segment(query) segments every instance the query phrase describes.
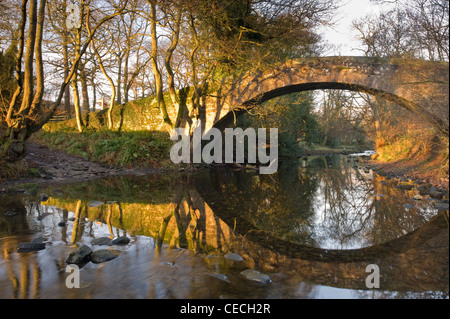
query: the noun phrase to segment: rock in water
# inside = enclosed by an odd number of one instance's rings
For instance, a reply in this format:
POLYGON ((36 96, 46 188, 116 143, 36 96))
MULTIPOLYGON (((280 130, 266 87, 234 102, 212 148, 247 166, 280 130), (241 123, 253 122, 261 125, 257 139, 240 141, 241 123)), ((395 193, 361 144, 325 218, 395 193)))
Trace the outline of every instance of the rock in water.
POLYGON ((111 244, 114 245, 125 245, 129 243, 130 241, 130 239, 129 238, 125 236, 121 236, 121 237, 116 238, 111 241, 111 244))
POLYGON ((38 201, 45 202, 49 199, 49 196, 46 194, 40 194, 38 198, 40 200, 38 201))
POLYGON ((104 202, 98 201, 90 201, 88 205, 90 207, 96 207, 100 206, 104 204, 104 202))
POLYGON ((243 261, 243 258, 239 255, 235 253, 228 253, 230 254, 226 254, 224 257, 230 260, 237 261, 243 261))
POLYGON ((230 281, 226 275, 218 273, 208 273, 207 275, 220 280, 226 282, 230 283, 230 281))
POLYGON ((89 247, 85 245, 84 245, 79 248, 79 249, 75 251, 70 254, 66 261, 67 264, 75 264, 77 265, 82 264, 89 261, 92 253, 92 249, 89 247))
POLYGON ((18 247, 18 252, 23 253, 21 252, 26 252, 37 251, 45 249, 45 243, 33 242, 23 242, 25 243, 20 243, 18 247))
POLYGON ((32 242, 33 243, 44 243, 46 239, 42 237, 37 237, 33 239, 32 242))
POLYGON ((249 269, 242 271, 240 274, 247 278, 249 280, 253 281, 258 282, 265 285, 270 283, 271 282, 271 278, 267 275, 259 272, 259 271, 252 269, 249 269))
POLYGON ((99 250, 98 250, 92 253, 91 257, 91 261, 94 263, 101 263, 106 262, 112 260, 116 258, 120 255, 120 252, 115 250, 103 249, 99 250))
POLYGON ((449 209, 449 203, 441 202, 439 202, 434 204, 434 208, 440 211, 448 211, 449 209))
POLYGON ((111 243, 111 239, 108 237, 100 237, 92 240, 91 244, 94 245, 110 245, 111 243))

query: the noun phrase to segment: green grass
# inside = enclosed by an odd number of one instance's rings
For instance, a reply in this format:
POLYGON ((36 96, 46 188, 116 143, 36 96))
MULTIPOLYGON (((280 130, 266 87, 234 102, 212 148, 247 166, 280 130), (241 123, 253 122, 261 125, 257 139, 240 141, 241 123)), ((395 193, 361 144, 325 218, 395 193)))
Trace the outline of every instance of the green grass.
POLYGON ((51 148, 60 150, 72 155, 78 156, 114 167, 170 167, 170 149, 173 144, 169 138, 168 134, 163 132, 147 131, 125 132, 115 132, 108 130, 102 130, 94 132, 83 132, 83 133, 63 131, 49 132, 42 131, 34 136, 34 140, 38 143, 45 145, 51 148))

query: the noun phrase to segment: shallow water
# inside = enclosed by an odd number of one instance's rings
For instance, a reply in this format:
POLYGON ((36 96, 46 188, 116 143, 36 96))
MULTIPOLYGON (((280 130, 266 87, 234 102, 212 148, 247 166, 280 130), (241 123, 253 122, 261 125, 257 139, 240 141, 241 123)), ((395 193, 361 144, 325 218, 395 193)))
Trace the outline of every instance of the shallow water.
POLYGON ((276 175, 259 175, 252 171, 211 170, 190 176, 168 175, 117 177, 43 189, 37 193, 6 195, 0 198, 0 298, 290 298, 448 298, 449 260, 449 239, 448 212, 434 210, 431 199, 413 200, 416 191, 399 189, 371 171, 360 167, 353 157, 333 156, 329 157, 310 157, 294 163, 281 163, 276 175), (119 258, 98 264, 89 262, 80 268, 80 288, 69 289, 66 284, 68 277, 66 258, 81 244, 89 245, 93 250, 107 249, 120 251, 119 258), (127 236, 132 241, 125 245, 106 246, 92 245, 93 238, 112 237, 127 236), (22 253, 17 251, 19 244, 41 238, 46 244, 44 250, 22 253), (371 272, 366 270, 367 265, 376 265, 380 271, 379 288, 368 288, 366 281, 371 272), (256 279, 270 278, 269 282, 257 282, 244 277, 241 272, 247 269, 259 271, 262 275, 256 279))

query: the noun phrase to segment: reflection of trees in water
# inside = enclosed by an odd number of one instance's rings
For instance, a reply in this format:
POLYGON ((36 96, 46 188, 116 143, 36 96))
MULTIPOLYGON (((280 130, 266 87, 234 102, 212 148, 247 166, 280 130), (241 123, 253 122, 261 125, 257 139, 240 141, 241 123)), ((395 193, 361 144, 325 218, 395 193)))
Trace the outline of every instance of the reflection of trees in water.
POLYGON ((365 299, 369 298, 376 299, 448 299, 449 297, 448 292, 440 291, 426 291, 422 292, 418 291, 392 291, 374 290, 369 291, 356 291, 355 294, 358 298, 365 299))
POLYGON ((0 208, 0 241, 2 264, 4 266, 12 288, 12 298, 36 298, 39 294, 41 275, 42 271, 35 255, 21 254, 13 255, 22 239, 30 237, 30 226, 27 217, 27 208, 36 208, 37 204, 26 203, 20 198, 12 196, 11 198, 2 198, 2 204, 0 208))
POLYGON ((280 164, 277 175, 262 175, 238 173, 234 173, 227 171, 220 171, 211 177, 214 181, 212 185, 218 185, 214 195, 211 191, 211 197, 207 200, 224 204, 217 205, 216 214, 222 205, 224 210, 234 212, 254 225, 259 229, 280 236, 285 240, 295 240, 302 243, 312 244, 313 240, 310 235, 308 225, 313 219, 312 209, 313 199, 313 194, 317 181, 309 178, 300 179, 296 166, 280 164))
POLYGON ((320 180, 317 192, 316 209, 320 231, 317 238, 318 242, 335 241, 334 245, 349 249, 353 246, 370 246, 392 240, 410 232, 426 222, 426 218, 419 208, 405 211, 404 205, 407 199, 403 191, 382 183, 380 179, 366 179, 360 174, 360 170, 343 161, 338 169, 334 168, 328 168, 316 171, 314 178, 320 180))
POLYGON ((80 242, 83 236, 95 237, 94 232, 96 222, 107 226, 111 238, 122 235, 142 235, 154 238, 158 251, 165 242, 171 248, 177 247, 208 251, 216 249, 228 249, 230 232, 229 227, 217 218, 209 207, 191 185, 191 176, 155 176, 153 177, 131 178, 125 177, 95 181, 61 189, 58 196, 51 198, 48 204, 63 208, 67 211, 73 212, 75 219, 72 231, 71 242, 80 242), (129 195, 128 199, 124 198, 122 191, 129 195))
MULTIPOLYGON (((314 245, 315 234, 310 235, 317 217, 317 194, 327 194, 326 222, 330 224, 331 230, 326 235, 342 236, 345 232, 340 229, 348 226, 347 231, 357 230, 373 239, 386 233, 397 236, 399 229, 415 226, 420 215, 415 209, 407 213, 404 220, 399 219, 405 210, 395 210, 404 203, 390 198, 401 195, 401 191, 381 184, 349 177, 347 169, 330 168, 334 162, 324 161, 321 170, 280 165, 279 174, 272 176, 260 176, 252 174, 237 174, 227 171, 211 174, 208 178, 216 180, 203 186, 215 186, 214 192, 201 192, 202 195, 214 194, 206 200, 215 210, 218 206, 217 216, 221 216, 220 207, 231 208, 258 226, 262 225, 274 233, 279 232, 291 240, 314 245), (368 209, 350 213, 346 209, 361 206, 367 205, 368 209), (369 224, 370 228, 360 230, 359 222, 369 224), (359 205, 359 196, 367 196, 359 205), (358 195, 352 195, 350 191, 361 191, 358 195), (374 194, 385 194, 379 200, 374 194)), ((123 181, 107 184, 136 189, 136 203, 118 201, 114 194, 120 193, 120 189, 112 188, 109 194, 104 190, 101 195, 82 192, 73 199, 64 196, 57 202, 50 199, 47 207, 31 202, 25 204, 28 212, 26 232, 34 231, 45 224, 53 233, 52 241, 60 241, 71 244, 99 236, 97 224, 102 223, 101 229, 112 237, 121 235, 152 234, 157 251, 164 243, 170 247, 181 247, 208 253, 213 249, 227 251, 232 246, 233 230, 217 217, 187 177, 172 178, 163 183, 159 180, 154 185, 150 179, 123 181), (77 218, 65 228, 57 227, 58 221, 72 216, 77 218), (145 196, 139 191, 141 183, 145 192, 152 188, 164 187, 145 196), (91 200, 103 201, 100 206, 90 207, 91 200)), ((246 236, 235 247, 241 247, 242 251, 234 250, 257 266, 267 265, 272 272, 280 266, 280 273, 294 270, 301 284, 294 297, 314 297, 316 284, 346 286, 364 290, 364 278, 355 280, 355 276, 366 276, 363 263, 360 268, 348 263, 326 263, 303 260, 293 261, 290 267, 275 245, 273 251, 257 245, 263 241, 243 243, 250 237, 246 236), (312 280, 308 285, 306 277, 312 280)), ((443 273, 443 256, 439 257, 431 244, 419 250, 394 256, 390 259, 377 261, 389 283, 389 287, 401 291, 415 288, 414 275, 419 275, 418 282, 425 286, 417 287, 418 291, 425 291, 438 286, 439 279, 423 275, 423 270, 435 274, 443 273), (391 281, 404 271, 406 277, 399 277, 398 284, 391 281), (414 265, 414 269, 408 269, 409 265, 414 265)), ((42 268, 48 273, 50 268, 55 270, 54 261, 62 269, 67 252, 56 251, 52 258, 39 258, 37 254, 21 255, 10 253, 16 250, 18 243, 17 239, 13 242, 1 241, 3 255, 9 264, 5 265, 15 297, 38 297, 42 281, 42 268), (52 266, 47 263, 51 259, 52 266)), ((439 293, 377 292, 361 292, 361 297, 398 298, 439 297, 439 293)), ((293 283, 279 284, 280 289, 279 296, 292 296, 293 283)), ((180 259, 177 251, 172 251, 173 260, 182 263, 186 253, 180 259)), ((92 185, 91 190, 98 190, 98 186, 92 185)), ((447 247, 447 267, 448 272, 448 251, 447 247)))
POLYGON ((352 167, 343 162, 332 165, 327 165, 323 168, 319 170, 315 170, 313 176, 318 182, 318 187, 315 194, 315 210, 316 218, 315 237, 322 247, 333 246, 333 248, 345 248, 349 246, 360 245, 366 245, 367 236, 366 232, 372 226, 373 202, 372 194, 373 192, 373 185, 371 181, 356 178, 352 167))
POLYGON ((164 217, 157 235, 157 252, 161 249, 163 242, 168 242, 170 247, 179 247, 191 249, 196 252, 199 251, 207 252, 213 250, 228 251, 231 237, 231 229, 224 222, 220 220, 192 186, 190 177, 184 177, 177 180, 174 187, 174 195, 167 209, 167 215, 164 217), (166 230, 172 220, 176 226, 172 236, 167 236, 166 230))
POLYGON ((223 202, 224 210, 236 212, 256 227, 284 240, 300 244, 326 248, 356 248, 370 246, 392 240, 412 231, 426 222, 428 216, 419 208, 407 210, 403 206, 406 202, 404 191, 382 183, 379 179, 365 176, 373 174, 356 167, 354 162, 343 156, 318 156, 304 159, 304 163, 292 162, 280 162, 277 175, 260 175, 220 171, 212 177, 215 181, 217 198, 212 200, 223 202))

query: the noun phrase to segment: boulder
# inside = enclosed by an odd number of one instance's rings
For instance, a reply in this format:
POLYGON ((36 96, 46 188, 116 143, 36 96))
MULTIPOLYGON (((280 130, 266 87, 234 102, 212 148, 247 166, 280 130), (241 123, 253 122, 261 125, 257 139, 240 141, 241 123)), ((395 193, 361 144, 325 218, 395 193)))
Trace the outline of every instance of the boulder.
POLYGON ((111 243, 111 239, 108 237, 100 237, 92 240, 91 244, 94 245, 110 245, 111 243))
POLYGON ((18 246, 18 252, 23 253, 21 252, 26 252, 37 251, 45 249, 45 243, 41 242, 23 242, 25 243, 20 243, 18 246))
POLYGON ((65 227, 67 225, 65 221, 60 221, 58 224, 59 227, 65 227))
POLYGON ((119 237, 118 237, 112 240, 111 243, 113 245, 125 245, 129 243, 130 241, 131 240, 127 237, 125 236, 121 236, 119 237))
POLYGON ((101 263, 106 262, 112 260, 116 258, 120 255, 120 252, 115 250, 103 249, 95 251, 94 251, 91 256, 91 261, 94 263, 101 263))
POLYGON ((70 254, 66 261, 67 264, 75 264, 77 265, 85 263, 89 261, 91 257, 92 253, 92 249, 89 247, 85 245, 83 245, 78 249, 70 254))

